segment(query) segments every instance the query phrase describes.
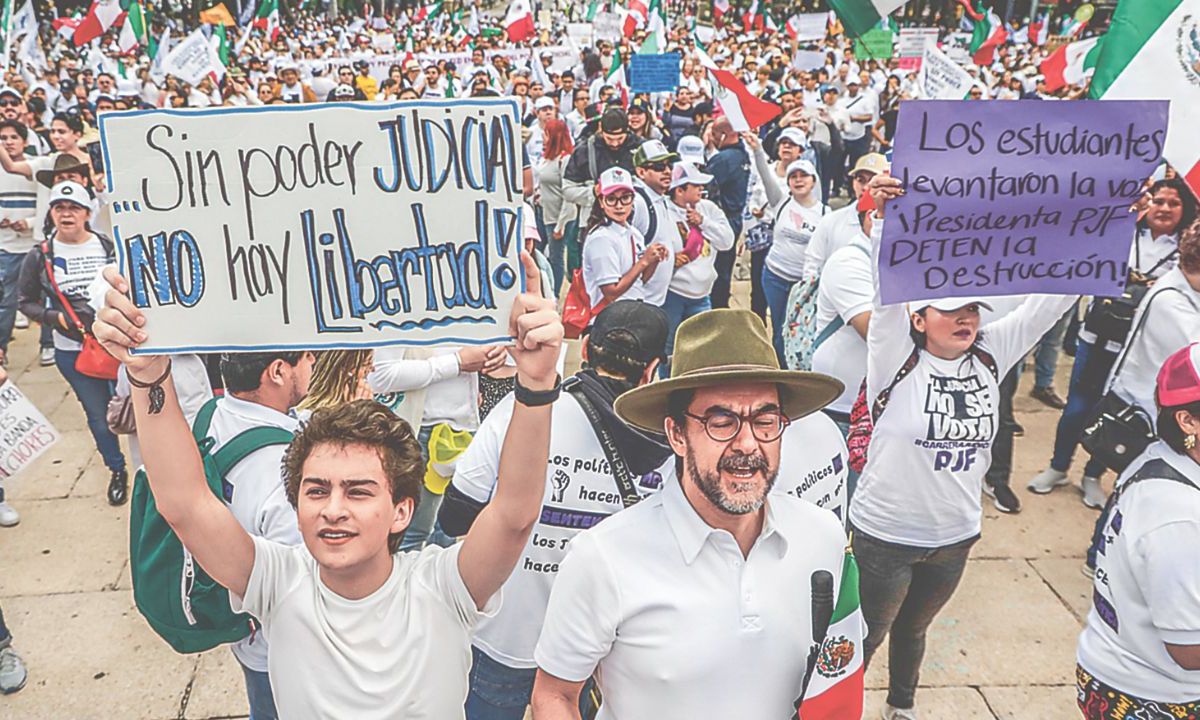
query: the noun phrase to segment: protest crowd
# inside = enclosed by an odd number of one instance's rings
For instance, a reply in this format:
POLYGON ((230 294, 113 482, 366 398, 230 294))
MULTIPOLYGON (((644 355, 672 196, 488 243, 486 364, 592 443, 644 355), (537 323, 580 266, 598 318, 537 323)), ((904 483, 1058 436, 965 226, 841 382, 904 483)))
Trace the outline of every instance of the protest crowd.
MULTIPOLYGON (((108 476, 107 503, 130 509, 132 593, 151 628, 181 654, 228 645, 243 673, 250 718, 277 718, 790 718, 844 720, 863 716, 863 673, 888 639, 885 720, 922 718, 918 687, 929 629, 960 584, 988 503, 1007 515, 1067 485, 1097 514, 1083 572, 1094 579, 1093 606, 1077 644, 1078 710, 1088 720, 1200 718, 1200 347, 1200 145, 1177 139, 1200 119, 1200 96, 1119 95, 1138 59, 1112 59, 1140 22, 1167 23, 1198 0, 1120 0, 1115 9, 1068 2, 1009 16, 1014 3, 845 0, 789 6, 632 0, 344 6, 252 0, 203 8, 103 0, 73 9, 7 1, 0 123, 0 357, 18 330, 40 334, 40 364, 55 367, 80 405, 108 476), (495 320, 506 342, 463 341, 250 347, 253 330, 194 347, 160 342, 144 278, 167 270, 137 255, 126 224, 132 210, 111 188, 129 152, 114 139, 121 111, 149 111, 172 141, 185 119, 382 108, 407 101, 412 107, 503 108, 514 129, 483 141, 481 157, 495 163, 511 142, 517 224, 511 302, 495 320), (1044 207, 1028 218, 1002 183, 959 194, 961 227, 937 226, 904 202, 940 182, 916 160, 943 139, 946 153, 971 144, 970 118, 1080 109, 1128 98, 1172 100, 1169 122, 1137 139, 1131 114, 1122 167, 1138 173, 1107 216, 1063 221, 1079 248, 1118 247, 1048 256, 1039 279, 1009 246, 970 293, 957 284, 958 233, 1058 218, 1056 176, 1040 175, 1044 207), (1034 477, 1014 477, 1014 401, 1021 372, 1033 372, 1032 398, 1059 414, 1051 454, 1034 477), (1053 382, 1062 355, 1072 367, 1066 387, 1053 382), (922 271, 902 276, 908 246, 922 271)), ((21 630, 0 616, 0 693, 16 693, 37 675, 20 657, 21 630)), ((1193 22, 1180 69, 1200 88, 1200 31, 1193 22)), ((395 186, 412 177, 399 114, 394 119, 395 186)), ((170 160, 181 187, 208 164, 199 151, 170 160)), ((344 154, 353 186, 355 151, 324 146, 323 182, 340 185, 330 147, 344 154)), ((0 536, 22 519, 0 483, 0 536)), ((375 306, 384 306, 383 257, 353 265, 374 268, 375 306)), ((329 313, 341 319, 332 269, 326 270, 329 313)), ((180 232, 158 241, 195 262, 180 232)), ((1026 143, 1068 142, 1042 126, 1026 143)), ((431 222, 421 250, 451 230, 431 222)))

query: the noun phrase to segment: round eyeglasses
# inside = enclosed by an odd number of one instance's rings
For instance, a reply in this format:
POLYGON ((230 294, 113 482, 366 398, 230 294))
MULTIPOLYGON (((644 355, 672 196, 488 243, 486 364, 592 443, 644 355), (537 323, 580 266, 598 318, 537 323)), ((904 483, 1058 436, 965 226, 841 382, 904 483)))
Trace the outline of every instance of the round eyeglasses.
POLYGON ((685 416, 700 422, 711 439, 718 442, 729 442, 738 436, 744 422, 749 422, 753 436, 760 442, 769 443, 779 439, 791 421, 781 413, 776 411, 766 411, 747 416, 729 412, 719 411, 702 416, 684 412, 685 416))

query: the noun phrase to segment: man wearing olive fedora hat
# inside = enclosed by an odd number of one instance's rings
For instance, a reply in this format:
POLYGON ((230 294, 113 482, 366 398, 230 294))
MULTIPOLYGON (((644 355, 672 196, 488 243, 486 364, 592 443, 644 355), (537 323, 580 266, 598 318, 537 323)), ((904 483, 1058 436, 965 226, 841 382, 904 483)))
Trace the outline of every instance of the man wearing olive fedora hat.
POLYGON ((835 514, 793 497, 770 492, 780 469, 780 439, 788 423, 818 410, 841 394, 842 383, 825 375, 780 369, 764 324, 750 311, 724 309, 704 312, 683 322, 678 329, 671 378, 632 389, 615 400, 616 415, 641 430, 664 433, 676 456, 677 479, 666 482, 659 493, 575 536, 559 569, 535 655, 539 669, 532 702, 538 720, 577 719, 578 696, 586 680, 593 675, 604 698, 598 718, 790 718, 805 681, 814 628, 811 591, 816 572, 833 588, 839 587, 846 537, 835 514))

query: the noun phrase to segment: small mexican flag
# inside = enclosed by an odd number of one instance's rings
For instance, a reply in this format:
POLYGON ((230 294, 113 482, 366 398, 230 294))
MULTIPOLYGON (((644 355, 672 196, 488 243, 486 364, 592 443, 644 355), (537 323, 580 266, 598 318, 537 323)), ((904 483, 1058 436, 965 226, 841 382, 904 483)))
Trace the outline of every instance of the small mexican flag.
POLYGON ((262 0, 258 7, 252 23, 253 27, 261 30, 269 41, 273 42, 280 31, 280 15, 278 7, 278 0, 262 0))
POLYGON ((585 21, 590 22, 594 21, 596 15, 602 8, 602 4, 601 0, 591 0, 587 8, 585 16, 585 21))
MULTIPOLYGON (((988 9, 983 18, 975 23, 969 48, 973 56, 974 63, 978 65, 991 65, 994 61, 996 48, 1003 44, 1007 39, 1007 32, 1002 21, 993 9, 988 9)), ((982 3, 977 0, 976 11, 982 11, 982 3)))
POLYGON ((420 21, 429 19, 438 15, 442 9, 442 2, 435 2, 424 5, 419 8, 414 18, 414 21, 420 21))
POLYGON ((847 32, 855 36, 861 36, 870 30, 895 10, 905 5, 907 0, 830 0, 831 5, 847 32))
POLYGON ((1177 169, 1194 192, 1200 195, 1200 136, 1194 131, 1200 117, 1200 0, 1120 0, 1115 10, 1099 56, 1089 90, 1092 99, 1170 99, 1169 123, 1164 152, 1164 158, 1177 169))
POLYGON ((845 557, 836 606, 800 711, 800 720, 842 720, 861 717, 863 712, 864 682, 863 643, 865 628, 859 601, 859 571, 853 556, 848 548, 845 557))
POLYGON ((1103 38, 1100 36, 1064 45, 1041 63, 1040 67, 1047 90, 1053 92, 1067 85, 1082 85, 1084 80, 1095 66, 1103 45, 1103 38))
POLYGON ((626 79, 626 74, 619 47, 614 47, 612 59, 610 66, 607 70, 605 76, 605 84, 609 85, 618 91, 623 105, 627 104, 628 98, 628 85, 626 79))
POLYGON ((117 44, 122 54, 126 54, 134 51, 141 45, 146 45, 148 37, 146 18, 140 0, 129 5, 117 44))
POLYGON ((779 105, 761 99, 752 94, 745 85, 731 72, 718 68, 711 57, 697 44, 697 55, 702 66, 706 68, 712 85, 715 102, 729 120, 734 131, 745 132, 756 129, 781 114, 782 110, 779 105))

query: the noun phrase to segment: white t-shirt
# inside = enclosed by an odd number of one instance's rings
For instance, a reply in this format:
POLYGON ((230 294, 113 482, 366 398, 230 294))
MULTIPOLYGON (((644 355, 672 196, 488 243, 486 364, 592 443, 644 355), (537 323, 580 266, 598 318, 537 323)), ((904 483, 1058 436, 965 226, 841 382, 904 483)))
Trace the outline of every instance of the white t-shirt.
POLYGON ((780 470, 772 493, 797 497, 832 512, 845 523, 846 517, 848 454, 847 446, 837 425, 824 414, 818 411, 791 423, 786 429, 782 438, 780 470))
POLYGON ((598 720, 673 718, 786 718, 792 714, 806 668, 806 653, 812 642, 810 583, 814 570, 827 570, 839 588, 846 538, 840 522, 832 513, 795 498, 772 493, 766 504, 762 532, 745 557, 731 534, 708 526, 694 510, 677 482, 666 482, 662 491, 580 534, 571 542, 554 588, 535 654, 539 669, 570 682, 584 681, 594 670, 604 698, 598 720))
MULTIPOLYGON (((1200 645, 1200 558, 1195 551, 1200 544, 1200 490, 1169 479, 1148 479, 1137 482, 1121 495, 1105 527, 1093 583, 1093 605, 1078 643, 1078 663, 1103 682, 1132 695, 1161 702, 1184 703, 1200 700, 1200 671, 1183 670, 1168 654, 1163 644, 1200 645)), ((1154 444, 1122 474, 1119 485, 1135 473, 1148 460, 1161 458, 1200 487, 1200 466, 1160 442, 1154 444)))
MULTIPOLYGON (((474 636, 474 644, 496 661, 513 668, 535 668, 534 649, 541 630, 550 593, 568 545, 577 534, 624 508, 619 489, 593 428, 574 396, 565 392, 554 405, 543 507, 523 554, 503 588, 505 606, 493 616, 480 621, 474 636)), ((467 451, 459 458, 452 483, 459 490, 477 502, 488 502, 494 491, 499 470, 499 458, 514 404, 511 393, 487 416, 467 451)), ((674 459, 673 455, 657 470, 635 480, 636 487, 643 496, 660 489, 665 478, 674 478, 674 459)))
MULTIPOLYGON (((96 276, 108 262, 108 257, 98 237, 93 234, 84 243, 72 244, 59 241, 52 243, 51 250, 53 257, 54 279, 60 291, 68 298, 89 298, 88 290, 91 283, 96 276)), ((59 350, 70 351, 78 351, 83 347, 81 343, 66 336, 55 327, 53 334, 54 347, 59 350)), ((64 314, 67 322, 71 322, 70 316, 64 314)))
MULTIPOLYGON (((872 536, 887 542, 926 548, 945 547, 980 534, 982 481, 991 459, 991 449, 998 421, 998 382, 1056 322, 1078 296, 1031 295, 1020 307, 986 327, 975 343, 994 358, 998 373, 994 375, 978 357, 969 353, 950 361, 921 350, 913 370, 893 388, 886 410, 874 425, 867 458, 850 511, 851 524, 872 536)), ((870 408, 881 391, 891 385, 913 350, 910 315, 907 304, 874 307, 868 333, 867 403, 870 408)), ((876 217, 872 230, 874 265, 883 222, 876 217)))
MULTIPOLYGON (((642 234, 630 224, 622 225, 612 222, 594 228, 587 234, 582 251, 582 274, 592 307, 596 307, 604 298, 600 287, 618 282, 633 266, 645 250, 645 244, 642 234)), ((646 288, 639 276, 619 299, 642 300, 646 298, 646 288)))
POLYGON ((789 197, 782 210, 771 210, 777 213, 773 234, 773 240, 765 261, 766 267, 777 275, 793 282, 799 281, 803 276, 807 246, 819 221, 827 212, 828 208, 819 202, 809 207, 802 206, 789 197))
POLYGON ((819 275, 828 259, 839 249, 850 243, 862 230, 857 209, 854 203, 828 213, 820 219, 806 248, 804 273, 806 277, 819 275))
POLYGON ((816 311, 816 326, 819 334, 840 317, 844 324, 817 347, 813 354, 813 371, 830 375, 842 381, 845 387, 841 395, 826 408, 849 415, 867 371, 867 345, 865 339, 850 324, 850 320, 862 313, 872 311, 874 301, 874 285, 869 240, 860 234, 858 238, 831 256, 821 272, 816 311))
POLYGON ((1137 405, 1147 412, 1151 418, 1156 418, 1155 390, 1158 371, 1170 355, 1200 338, 1200 294, 1189 283, 1179 267, 1175 267, 1157 280, 1142 300, 1135 314, 1132 328, 1140 328, 1127 339, 1125 348, 1114 364, 1110 381, 1111 390, 1123 399, 1137 405))
MULTIPOLYGON (((223 498, 237 521, 247 533, 289 546, 301 544, 302 540, 297 524, 297 515, 286 496, 282 462, 287 446, 282 444, 265 447, 249 455, 226 473, 223 498)), ((244 431, 257 427, 275 427, 295 433, 299 424, 296 419, 260 404, 249 402, 227 394, 219 403, 213 414, 209 434, 216 442, 215 451, 244 431)), ((231 651, 244 666, 259 672, 268 671, 268 646, 263 636, 255 633, 232 645, 231 651)))
POLYGON ((657 265, 649 281, 644 284, 644 302, 661 307, 664 304, 673 275, 675 238, 679 233, 670 220, 669 200, 666 196, 658 194, 639 179, 635 180, 634 211, 629 222, 643 235, 645 246, 660 242, 669 252, 667 257, 657 265), (649 208, 641 193, 649 197, 657 219, 654 237, 646 237, 650 225, 649 208))
MULTIPOLYGON (((700 254, 693 260, 675 269, 670 284, 670 292, 691 299, 701 299, 710 295, 717 276, 715 267, 716 253, 733 249, 735 239, 732 229, 723 211, 712 201, 701 199, 696 208, 703 218, 699 228, 704 238, 704 243, 700 254)), ((670 211, 669 224, 674 228, 675 243, 672 249, 675 255, 682 252, 688 230, 686 209, 672 201, 668 203, 670 211)))
POLYGON ((271 644, 270 673, 273 694, 280 717, 433 720, 463 718, 471 660, 469 634, 481 615, 493 614, 501 604, 501 593, 490 599, 484 611, 478 611, 457 567, 461 544, 446 549, 430 546, 418 552, 395 553, 391 575, 379 589, 359 601, 343 598, 332 591, 319 579, 319 567, 304 545, 288 547, 254 536, 255 560, 243 600, 231 594, 232 610, 252 613, 263 625, 262 631, 271 644))
POLYGON ((838 101, 839 106, 851 117, 855 116, 870 115, 872 120, 864 123, 850 120, 843 134, 843 138, 850 141, 857 140, 865 136, 869 126, 873 125, 878 113, 878 103, 872 91, 860 88, 859 93, 853 97, 846 95, 838 101))

